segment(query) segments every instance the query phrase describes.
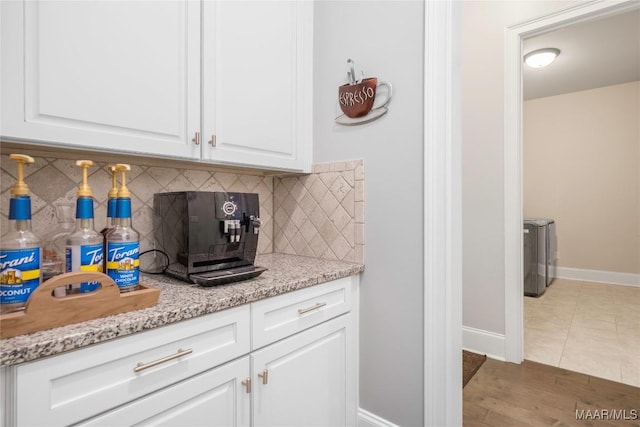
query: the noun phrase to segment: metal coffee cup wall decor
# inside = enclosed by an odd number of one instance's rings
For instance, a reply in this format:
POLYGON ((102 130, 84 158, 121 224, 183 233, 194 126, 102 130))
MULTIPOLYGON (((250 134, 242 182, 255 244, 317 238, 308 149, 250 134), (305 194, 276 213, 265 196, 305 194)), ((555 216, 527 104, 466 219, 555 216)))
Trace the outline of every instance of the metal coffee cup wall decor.
MULTIPOLYGON (((378 81, 377 77, 362 78, 356 81, 354 67, 354 61, 350 59, 347 62, 350 68, 347 72, 349 82, 338 87, 338 102, 343 114, 339 116, 335 119, 337 123, 347 125, 354 125, 369 122, 382 116, 388 111, 387 107, 391 99, 392 93, 392 85, 388 82, 378 81), (384 88, 382 93, 377 89, 384 88)), ((362 70, 360 75, 364 76, 362 70)))

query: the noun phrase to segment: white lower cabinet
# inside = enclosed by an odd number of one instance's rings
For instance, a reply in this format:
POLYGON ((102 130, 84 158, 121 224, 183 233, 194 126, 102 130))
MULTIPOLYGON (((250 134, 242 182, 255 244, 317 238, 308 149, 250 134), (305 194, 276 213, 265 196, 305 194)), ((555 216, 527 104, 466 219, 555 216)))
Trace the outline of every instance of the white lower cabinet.
POLYGON ((103 426, 107 427, 131 425, 142 426, 239 426, 250 426, 250 399, 245 395, 242 383, 250 368, 249 356, 244 357, 171 386, 163 390, 136 400, 129 404, 79 424, 77 426, 103 426))
POLYGON ((356 426, 356 409, 355 314, 351 306, 352 294, 356 292, 358 277, 353 276, 274 297, 52 357, 2 369, 2 410, 0 420, 4 426, 126 426, 356 426))
POLYGON ((187 379, 222 364, 247 354, 250 350, 250 306, 240 306, 214 314, 192 319, 48 358, 18 365, 8 373, 12 377, 14 387, 6 392, 6 396, 15 396, 15 417, 7 425, 28 426, 52 426, 73 425, 187 379))
POLYGON ((355 425, 354 369, 352 359, 348 355, 353 352, 350 347, 351 336, 350 315, 344 315, 328 322, 252 353, 253 370, 256 382, 254 386, 253 419, 255 426, 307 426, 344 426, 355 425))

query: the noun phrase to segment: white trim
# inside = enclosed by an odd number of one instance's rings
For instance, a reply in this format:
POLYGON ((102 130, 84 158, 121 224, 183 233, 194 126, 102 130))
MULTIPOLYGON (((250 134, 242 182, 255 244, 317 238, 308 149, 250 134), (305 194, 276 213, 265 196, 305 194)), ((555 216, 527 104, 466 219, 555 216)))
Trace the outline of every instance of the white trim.
POLYGON ((382 418, 363 409, 360 408, 358 409, 357 424, 358 427, 398 427, 397 425, 390 422, 382 418))
POLYGON ((505 343, 504 352, 505 360, 517 363, 522 362, 524 345, 523 300, 524 289, 523 284, 523 254, 522 229, 522 155, 521 151, 522 129, 522 84, 521 80, 522 68, 521 55, 522 51, 520 34, 508 28, 506 35, 505 64, 505 107, 504 166, 504 186, 505 202, 504 206, 505 224, 505 343))
POLYGON ((360 293, 361 273, 352 277, 352 288, 353 294, 351 316, 352 328, 353 326, 352 342, 354 354, 354 367, 355 373, 352 384, 350 384, 353 401, 349 403, 347 425, 357 426, 360 400, 359 386, 360 380, 360 293))
POLYGON ((556 277, 566 279, 592 282, 640 287, 640 274, 625 273, 608 271, 581 269, 565 267, 556 267, 556 277))
POLYGON ((493 332, 467 327, 463 327, 463 349, 476 353, 483 354, 490 358, 505 361, 505 335, 499 334, 493 332))
POLYGON ((640 4, 637 0, 598 0, 579 5, 550 15, 533 20, 505 29, 505 87, 504 148, 504 195, 505 237, 505 359, 510 362, 520 363, 523 359, 523 288, 522 208, 522 75, 521 71, 522 55, 522 40, 528 37, 578 22, 638 8, 640 4))
POLYGON ((424 426, 462 425, 462 309, 461 170, 460 103, 460 44, 462 3, 454 1, 428 1, 423 3, 425 8, 424 63, 424 298, 424 426))

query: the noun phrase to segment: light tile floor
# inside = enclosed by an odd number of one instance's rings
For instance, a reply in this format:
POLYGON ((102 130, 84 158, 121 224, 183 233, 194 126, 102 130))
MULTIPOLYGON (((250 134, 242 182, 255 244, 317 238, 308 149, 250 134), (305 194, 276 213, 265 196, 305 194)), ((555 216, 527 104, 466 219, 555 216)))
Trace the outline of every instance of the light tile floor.
POLYGON ((555 279, 541 297, 524 297, 524 325, 525 359, 640 387, 640 287, 634 287, 560 279, 555 279))

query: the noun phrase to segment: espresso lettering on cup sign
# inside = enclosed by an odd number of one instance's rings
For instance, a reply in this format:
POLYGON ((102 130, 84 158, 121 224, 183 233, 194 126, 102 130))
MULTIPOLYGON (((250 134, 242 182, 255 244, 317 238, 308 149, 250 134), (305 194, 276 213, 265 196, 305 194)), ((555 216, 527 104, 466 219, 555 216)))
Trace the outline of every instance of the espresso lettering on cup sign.
POLYGON ((367 115, 371 110, 380 108, 386 106, 391 98, 391 85, 385 81, 378 84, 378 79, 374 77, 362 79, 361 82, 353 84, 346 84, 339 86, 338 90, 339 94, 338 98, 340 107, 344 114, 350 118, 357 118, 367 115), (376 93, 378 85, 387 87, 387 93, 385 93, 374 108, 374 102, 376 98, 376 93))
POLYGON ((369 99, 375 97, 375 92, 374 88, 370 87, 362 87, 362 88, 353 92, 343 92, 339 94, 339 101, 341 105, 349 106, 353 106, 357 103, 362 104, 369 99))

